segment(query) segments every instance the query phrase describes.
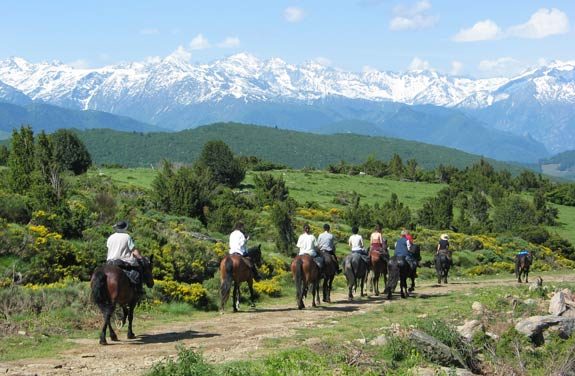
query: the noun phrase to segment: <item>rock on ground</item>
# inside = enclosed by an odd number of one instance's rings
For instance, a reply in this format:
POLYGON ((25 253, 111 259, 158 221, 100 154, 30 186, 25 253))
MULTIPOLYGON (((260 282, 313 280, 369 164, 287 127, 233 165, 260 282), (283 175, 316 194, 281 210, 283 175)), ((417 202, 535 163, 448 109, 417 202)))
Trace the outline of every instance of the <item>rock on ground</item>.
POLYGON ((444 366, 448 366, 465 367, 465 363, 459 354, 443 343, 431 336, 419 330, 412 330, 409 334, 409 338, 418 349, 423 353, 424 353, 429 360, 437 364, 444 366))
POLYGON ((457 330, 462 337, 469 341, 471 341, 471 340, 475 333, 476 333, 480 331, 484 331, 484 328, 482 323, 478 320, 468 320, 461 326, 457 326, 457 330))
POLYGON ((568 338, 575 330, 575 318, 566 317, 551 315, 545 316, 534 316, 521 320, 515 325, 515 329, 519 332, 529 337, 535 345, 542 345, 544 342, 544 331, 551 327, 555 327, 554 330, 557 330, 560 337, 563 338, 568 338))

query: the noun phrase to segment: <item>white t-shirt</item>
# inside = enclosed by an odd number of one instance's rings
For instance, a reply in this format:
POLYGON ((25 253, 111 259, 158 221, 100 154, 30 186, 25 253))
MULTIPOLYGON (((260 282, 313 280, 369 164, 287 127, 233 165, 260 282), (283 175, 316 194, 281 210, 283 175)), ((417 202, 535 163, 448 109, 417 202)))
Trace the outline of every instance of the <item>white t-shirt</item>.
POLYGON ((247 253, 246 245, 247 241, 243 233, 239 230, 235 230, 230 234, 229 241, 229 249, 230 247, 229 254, 235 254, 246 255, 247 253))
POLYGON ((307 254, 313 256, 317 255, 316 254, 315 249, 317 245, 316 239, 314 235, 304 233, 300 235, 298 239, 297 246, 300 250, 298 254, 298 255, 302 255, 307 254))
POLYGON ((108 250, 107 255, 107 260, 114 260, 119 259, 133 265, 137 265, 137 259, 133 256, 132 252, 135 248, 135 245, 130 235, 120 232, 116 232, 110 236, 107 240, 107 246, 108 250))
POLYGON ((348 243, 350 246, 352 251, 359 251, 363 250, 363 241, 361 235, 357 234, 354 234, 350 236, 348 243))

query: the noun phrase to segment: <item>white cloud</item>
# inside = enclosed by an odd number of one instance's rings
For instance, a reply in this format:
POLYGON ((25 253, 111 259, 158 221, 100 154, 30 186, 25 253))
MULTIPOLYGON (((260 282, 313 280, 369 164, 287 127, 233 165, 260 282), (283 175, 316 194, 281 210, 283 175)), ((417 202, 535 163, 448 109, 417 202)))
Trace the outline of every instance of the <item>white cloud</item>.
POLYGON ((83 59, 77 59, 77 60, 67 63, 67 65, 71 66, 78 69, 84 69, 89 68, 89 64, 87 60, 83 59))
POLYGON ((206 49, 210 47, 210 45, 207 39, 201 33, 194 37, 191 42, 189 46, 191 50, 199 50, 206 49))
POLYGON ((526 65, 515 59, 510 57, 503 57, 493 60, 483 60, 479 63, 478 68, 485 76, 493 77, 494 76, 507 76, 507 77, 515 75, 519 73, 525 69, 526 65))
POLYGON ((305 16, 305 12, 301 8, 295 7, 289 7, 284 10, 283 16, 284 15, 285 20, 292 23, 296 23, 302 21, 305 16))
POLYGON ((567 33, 569 30, 569 20, 567 15, 563 12, 555 8, 549 9, 545 8, 541 8, 534 13, 526 23, 510 27, 508 30, 508 35, 523 38, 541 39, 548 36, 567 33))
POLYGON ((152 35, 159 34, 159 29, 155 28, 145 28, 147 29, 142 29, 138 32, 142 35, 152 35))
POLYGON ((496 23, 488 19, 483 21, 479 21, 470 28, 460 30, 453 38, 454 41, 461 42, 466 42, 487 40, 491 40, 496 39, 502 36, 502 32, 500 28, 496 23))
POLYGON ((232 48, 239 47, 240 45, 240 39, 237 37, 227 37, 226 39, 217 45, 217 46, 221 48, 232 48))
POLYGON ((325 57, 320 57, 322 56, 312 59, 313 62, 323 66, 330 66, 332 65, 332 61, 329 59, 325 57))
POLYGON ((408 68, 410 70, 432 70, 432 68, 429 62, 425 60, 423 60, 417 57, 414 57, 411 62, 408 68))
POLYGON ((389 28, 394 31, 423 29, 433 27, 438 22, 439 17, 428 13, 432 6, 430 2, 426 0, 422 0, 410 7, 402 5, 396 6, 393 11, 395 17, 390 21, 389 28))
POLYGON ((185 46, 179 45, 176 50, 171 53, 168 57, 169 58, 175 58, 179 60, 190 61, 192 55, 190 51, 186 50, 185 46))
POLYGON ((462 63, 459 61, 452 61, 451 65, 451 69, 450 74, 453 75, 459 75, 461 72, 463 68, 463 63, 462 63))
POLYGON ((555 8, 549 9, 545 8, 541 8, 531 15, 530 19, 525 23, 513 26, 503 30, 492 20, 486 20, 478 22, 470 28, 460 30, 452 39, 458 42, 467 42, 498 39, 501 38, 508 38, 512 37, 521 38, 540 39, 549 36, 567 33, 570 29, 568 16, 563 12, 555 8))

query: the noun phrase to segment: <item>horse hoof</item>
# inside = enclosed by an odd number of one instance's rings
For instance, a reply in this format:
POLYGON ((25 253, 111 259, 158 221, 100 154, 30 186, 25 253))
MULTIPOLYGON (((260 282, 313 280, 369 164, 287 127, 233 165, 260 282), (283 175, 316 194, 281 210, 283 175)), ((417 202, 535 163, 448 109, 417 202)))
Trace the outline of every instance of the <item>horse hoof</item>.
POLYGON ((99 342, 100 345, 106 345, 108 344, 106 340, 104 339, 100 339, 99 342))
POLYGON ((131 333, 128 333, 127 338, 130 339, 134 339, 136 338, 135 334, 131 333))
POLYGON ((414 291, 414 288, 408 288, 410 289, 407 291, 412 292, 414 291))

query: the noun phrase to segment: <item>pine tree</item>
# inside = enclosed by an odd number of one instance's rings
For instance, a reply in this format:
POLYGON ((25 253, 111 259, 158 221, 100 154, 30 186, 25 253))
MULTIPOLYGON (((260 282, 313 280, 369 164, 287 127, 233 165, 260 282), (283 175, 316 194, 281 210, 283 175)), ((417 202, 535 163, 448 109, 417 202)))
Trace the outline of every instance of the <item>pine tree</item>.
POLYGON ((238 159, 234 157, 233 153, 229 147, 222 141, 209 141, 204 146, 196 165, 206 168, 209 168, 215 180, 219 183, 232 188, 237 187, 245 177, 245 170, 238 159))
POLYGON ((9 186, 14 192, 22 194, 29 190, 32 184, 33 178, 32 174, 35 169, 35 155, 34 136, 31 126, 22 126, 19 131, 14 129, 12 133, 11 147, 8 162, 9 171, 8 174, 8 182, 9 186))
POLYGON ((73 172, 76 176, 86 172, 92 163, 91 157, 87 149, 77 135, 70 130, 60 129, 50 136, 53 149, 54 158, 60 165, 62 171, 68 170, 73 172))

